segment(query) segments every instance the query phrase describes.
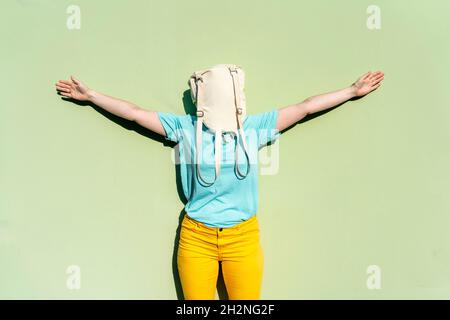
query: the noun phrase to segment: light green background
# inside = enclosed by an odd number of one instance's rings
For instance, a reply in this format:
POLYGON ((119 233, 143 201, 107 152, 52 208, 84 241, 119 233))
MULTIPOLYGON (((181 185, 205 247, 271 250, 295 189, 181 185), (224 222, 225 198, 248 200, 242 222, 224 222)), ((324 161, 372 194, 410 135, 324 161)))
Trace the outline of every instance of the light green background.
POLYGON ((249 114, 302 101, 306 97, 350 85, 361 73, 382 69, 385 73, 384 85, 373 94, 302 122, 282 134, 280 141, 280 169, 276 175, 261 175, 259 217, 265 260, 262 299, 337 299, 450 298, 450 273, 449 124, 449 1, 376 0, 316 1, 236 1, 170 1, 88 1, 20 0, 1 2, 0 108, 0 298, 125 299, 177 299, 173 261, 175 239, 183 204, 176 189, 176 169, 171 160, 172 148, 133 126, 94 108, 63 101, 54 90, 55 81, 74 75, 96 90, 134 102, 144 108, 183 114, 183 93, 188 89, 187 80, 193 71, 219 63, 236 63, 243 67, 247 74, 246 90, 249 114), (66 9, 71 3, 81 6, 81 30, 66 29, 66 9), (81 266, 81 290, 66 289, 66 268, 70 265, 81 266), (366 28, 367 8, 371 3, 381 7, 381 31, 366 28), (381 290, 368 290, 366 267, 377 264, 382 270, 381 290))

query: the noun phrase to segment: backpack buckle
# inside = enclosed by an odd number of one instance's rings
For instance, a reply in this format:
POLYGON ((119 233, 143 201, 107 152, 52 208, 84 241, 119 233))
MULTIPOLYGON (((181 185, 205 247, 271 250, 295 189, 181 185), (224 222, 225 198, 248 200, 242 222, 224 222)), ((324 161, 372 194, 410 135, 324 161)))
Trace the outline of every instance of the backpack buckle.
POLYGON ((230 72, 236 72, 237 74, 237 67, 235 66, 230 66, 229 68, 230 72))
POLYGON ((204 116, 204 112, 200 110, 201 111, 197 111, 196 113, 197 117, 203 117, 204 116))

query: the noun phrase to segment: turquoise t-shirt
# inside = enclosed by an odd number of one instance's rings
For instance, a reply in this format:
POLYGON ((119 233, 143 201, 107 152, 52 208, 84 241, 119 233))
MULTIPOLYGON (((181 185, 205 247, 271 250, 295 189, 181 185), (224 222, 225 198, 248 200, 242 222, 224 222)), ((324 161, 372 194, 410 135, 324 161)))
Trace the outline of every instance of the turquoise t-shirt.
MULTIPOLYGON (((222 158, 220 175, 212 186, 206 186, 198 181, 196 170, 195 135, 197 118, 193 115, 178 115, 166 112, 157 113, 166 133, 166 139, 177 143, 176 150, 176 164, 180 166, 180 173, 183 192, 187 200, 185 211, 190 217, 210 227, 220 227, 227 228, 250 218, 255 215, 258 209, 258 150, 278 138, 280 133, 276 128, 278 109, 252 115, 248 115, 244 118, 243 125, 247 143, 250 166, 248 175, 244 178, 237 176, 235 172, 235 150, 237 138, 228 132, 222 135, 222 158)), ((200 169, 203 178, 209 182, 213 181, 215 176, 214 142, 215 138, 214 133, 203 124, 202 143, 202 156, 200 169)), ((247 171, 247 161, 241 142, 237 148, 239 170, 244 176, 247 171)))

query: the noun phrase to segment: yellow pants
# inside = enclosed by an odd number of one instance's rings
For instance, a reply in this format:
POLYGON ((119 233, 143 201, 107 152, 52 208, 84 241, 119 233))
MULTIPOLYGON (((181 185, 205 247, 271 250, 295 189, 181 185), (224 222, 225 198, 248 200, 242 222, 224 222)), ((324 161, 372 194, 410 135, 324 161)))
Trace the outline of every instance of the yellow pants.
POLYGON ((179 245, 177 255, 177 263, 185 300, 214 300, 219 268, 219 262, 221 263, 223 276, 229 300, 246 299, 253 300, 260 299, 260 292, 263 269, 263 252, 260 243, 258 220, 255 215, 249 219, 229 228, 221 228, 209 227, 185 214, 181 227, 179 245))

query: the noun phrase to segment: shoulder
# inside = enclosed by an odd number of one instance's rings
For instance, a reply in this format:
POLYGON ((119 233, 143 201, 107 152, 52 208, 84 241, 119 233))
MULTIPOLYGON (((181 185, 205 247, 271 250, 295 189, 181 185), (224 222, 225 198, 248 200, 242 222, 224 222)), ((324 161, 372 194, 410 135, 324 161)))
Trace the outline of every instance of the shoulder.
POLYGON ((258 129, 265 128, 272 128, 276 123, 277 118, 278 114, 278 109, 275 108, 268 111, 261 112, 254 114, 251 115, 247 115, 244 121, 244 126, 248 128, 253 128, 258 129))
POLYGON ((177 114, 169 112, 156 112, 164 129, 166 133, 166 139, 170 140, 174 142, 179 142, 182 137, 188 133, 193 132, 193 116, 188 114, 177 114))
POLYGON ((188 125, 192 125, 195 117, 189 114, 177 114, 170 112, 165 112, 159 111, 161 112, 157 112, 158 117, 165 122, 170 122, 179 126, 188 125))

